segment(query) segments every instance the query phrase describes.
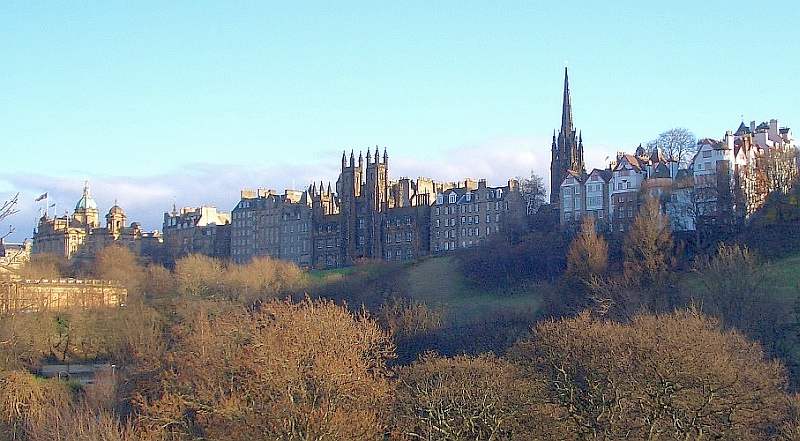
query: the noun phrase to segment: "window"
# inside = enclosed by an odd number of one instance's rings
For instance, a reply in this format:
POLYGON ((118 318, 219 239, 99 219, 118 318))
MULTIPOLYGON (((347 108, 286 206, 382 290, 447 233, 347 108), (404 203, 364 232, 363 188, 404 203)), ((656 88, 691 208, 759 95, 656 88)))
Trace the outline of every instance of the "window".
POLYGON ((438 227, 436 228, 440 227, 440 219, 436 219, 435 222, 435 227, 438 227))
MULTIPOLYGON (((436 204, 438 205, 442 205, 443 203, 443 195, 441 194, 437 194, 436 200, 436 204)), ((438 211, 438 207, 437 210, 437 214, 439 214, 438 211)))
POLYGON ((463 216, 461 218, 461 223, 462 225, 466 223, 466 218, 467 217, 463 216))
POLYGON ((574 186, 574 194, 579 195, 581 193, 580 188, 580 186, 576 186, 575 188, 574 186))
POLYGON ((472 194, 468 192, 465 195, 465 201, 470 203, 471 199, 472 194))
POLYGON ((454 193, 450 193, 449 198, 449 203, 451 203, 451 204, 456 202, 456 194, 454 193))
POLYGON ((438 207, 435 208, 435 213, 437 216, 440 215, 440 208, 438 207))
POLYGON ((710 158, 712 156, 712 152, 709 150, 705 150, 707 151, 703 151, 702 156, 704 158, 710 158))

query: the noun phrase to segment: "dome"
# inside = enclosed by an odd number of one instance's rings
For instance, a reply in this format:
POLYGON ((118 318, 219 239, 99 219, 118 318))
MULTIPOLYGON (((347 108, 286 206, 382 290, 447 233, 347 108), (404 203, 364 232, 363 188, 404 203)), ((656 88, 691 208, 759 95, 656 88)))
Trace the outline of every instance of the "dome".
POLYGON ((108 213, 109 217, 110 216, 118 215, 125 216, 125 212, 124 211, 121 207, 115 204, 116 205, 112 206, 108 213))
POLYGON ((91 196, 89 187, 87 182, 84 187, 83 194, 77 203, 75 209, 76 211, 89 210, 97 210, 97 204, 91 196))

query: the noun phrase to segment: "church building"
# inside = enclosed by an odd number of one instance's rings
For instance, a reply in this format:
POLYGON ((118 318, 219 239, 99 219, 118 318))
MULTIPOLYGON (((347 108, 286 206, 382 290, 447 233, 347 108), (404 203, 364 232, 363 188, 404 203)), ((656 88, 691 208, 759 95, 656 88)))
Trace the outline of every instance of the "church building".
POLYGON ((567 67, 565 68, 561 127, 558 135, 554 131, 551 150, 551 166, 550 173, 551 177, 550 198, 551 206, 560 207, 560 187, 566 176, 571 173, 581 175, 585 174, 584 151, 581 134, 574 129, 573 121, 572 108, 567 67))

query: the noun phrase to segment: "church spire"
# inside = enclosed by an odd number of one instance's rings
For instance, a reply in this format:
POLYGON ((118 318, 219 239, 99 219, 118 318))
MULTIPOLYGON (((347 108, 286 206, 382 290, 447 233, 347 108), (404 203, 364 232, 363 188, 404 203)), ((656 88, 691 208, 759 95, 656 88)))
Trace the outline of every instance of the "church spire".
POLYGON ((569 87, 568 70, 566 66, 565 68, 563 98, 562 111, 562 124, 561 129, 563 134, 566 135, 573 131, 573 124, 571 100, 569 87))

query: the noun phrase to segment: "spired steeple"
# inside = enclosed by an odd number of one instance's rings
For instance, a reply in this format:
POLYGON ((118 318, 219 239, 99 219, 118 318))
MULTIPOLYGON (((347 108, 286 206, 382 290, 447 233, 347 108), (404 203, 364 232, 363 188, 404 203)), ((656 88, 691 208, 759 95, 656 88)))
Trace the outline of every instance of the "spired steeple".
POLYGON ((560 186, 568 171, 573 171, 579 173, 585 173, 582 136, 574 127, 571 96, 569 84, 568 70, 565 66, 564 77, 561 126, 557 136, 554 131, 551 156, 551 177, 550 200, 557 208, 560 200, 560 186))
POLYGON ((573 122, 571 98, 569 83, 568 72, 567 67, 565 67, 564 76, 564 88, 563 92, 562 115, 562 120, 561 129, 562 133, 571 133, 573 130, 573 122))

